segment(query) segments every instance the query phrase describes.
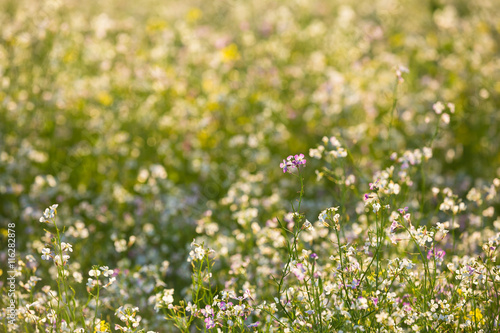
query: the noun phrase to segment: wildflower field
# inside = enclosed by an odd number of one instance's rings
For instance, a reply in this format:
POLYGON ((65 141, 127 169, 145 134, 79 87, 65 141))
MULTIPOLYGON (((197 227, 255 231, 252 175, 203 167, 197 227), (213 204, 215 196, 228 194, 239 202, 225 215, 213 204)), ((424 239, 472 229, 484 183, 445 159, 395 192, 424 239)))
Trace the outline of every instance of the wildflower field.
POLYGON ((496 0, 277 0, 182 0, 86 0, 0 0, 0 332, 88 333, 111 332, 500 332, 500 90, 500 3, 496 0))

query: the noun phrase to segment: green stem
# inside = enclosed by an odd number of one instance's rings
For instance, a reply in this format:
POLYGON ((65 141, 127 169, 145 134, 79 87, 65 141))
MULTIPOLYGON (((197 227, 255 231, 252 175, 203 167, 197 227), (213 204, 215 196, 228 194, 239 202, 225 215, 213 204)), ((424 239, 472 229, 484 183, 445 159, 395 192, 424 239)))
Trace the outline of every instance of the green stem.
POLYGON ((351 306, 352 302, 351 302, 345 281, 343 269, 343 265, 342 250, 340 244, 340 238, 339 231, 335 229, 336 230, 337 240, 338 249, 339 255, 340 265, 340 269, 339 271, 341 276, 342 282, 342 284, 344 288, 344 290, 348 303, 349 310, 351 310, 351 306))
POLYGON ((96 304, 93 321, 92 326, 92 332, 96 331, 95 330, 95 324, 97 317, 99 302, 99 296, 100 290, 99 286, 99 282, 97 279, 97 294, 95 298, 96 300, 96 304))

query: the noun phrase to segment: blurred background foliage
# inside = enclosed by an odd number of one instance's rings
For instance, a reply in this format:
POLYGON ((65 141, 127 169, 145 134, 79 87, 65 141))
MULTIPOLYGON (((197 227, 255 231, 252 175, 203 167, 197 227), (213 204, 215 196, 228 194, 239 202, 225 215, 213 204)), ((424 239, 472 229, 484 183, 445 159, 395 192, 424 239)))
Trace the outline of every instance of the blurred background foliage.
MULTIPOLYGON (((247 229, 237 222, 237 214, 251 207, 257 207, 259 224, 289 209, 289 201, 296 197, 297 185, 293 177, 284 177, 278 163, 289 154, 306 153, 320 143, 322 136, 336 135, 351 152, 355 167, 372 172, 385 166, 392 152, 424 147, 433 137, 436 119, 431 106, 438 100, 455 103, 456 110, 446 131, 440 131, 436 139, 430 183, 458 187, 465 193, 476 178, 490 179, 500 175, 500 68, 499 45, 500 39, 499 2, 494 0, 464 1, 376 0, 351 2, 337 0, 251 1, 233 0, 195 1, 1 0, 0 7, 0 220, 2 228, 10 221, 16 221, 19 251, 43 248, 38 220, 43 208, 59 202, 59 217, 76 252, 86 252, 79 264, 83 271, 96 263, 133 270, 168 260, 171 268, 165 277, 173 288, 185 286, 189 271, 185 253, 196 234, 197 223, 209 209, 217 233, 236 236, 247 229), (410 69, 398 86, 395 72, 399 65, 410 69), (396 111, 390 112, 396 96, 396 111)), ((331 183, 316 182, 312 167, 306 174, 306 209, 314 216, 321 205, 333 203, 328 194, 335 190, 331 183)))

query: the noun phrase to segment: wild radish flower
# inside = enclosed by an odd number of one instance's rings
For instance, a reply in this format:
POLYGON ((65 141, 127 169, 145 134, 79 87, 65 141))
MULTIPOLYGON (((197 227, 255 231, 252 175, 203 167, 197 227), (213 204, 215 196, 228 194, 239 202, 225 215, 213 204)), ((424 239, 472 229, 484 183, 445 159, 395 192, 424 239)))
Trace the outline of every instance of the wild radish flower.
POLYGON ((322 224, 328 227, 329 225, 326 221, 328 216, 327 215, 327 211, 325 210, 323 211, 319 214, 318 219, 322 224))
POLYGON ((251 293, 252 292, 248 289, 246 289, 243 294, 242 299, 248 299, 253 300, 251 293))
POLYGON ((413 236, 418 244, 418 245, 423 246, 428 242, 432 242, 434 234, 434 232, 430 231, 427 230, 426 227, 419 227, 416 231, 413 226, 410 228, 410 232, 413 236))
POLYGON ((284 159, 282 163, 280 163, 280 168, 282 168, 284 173, 288 171, 288 162, 284 159))
POLYGON ((83 275, 79 272, 73 272, 73 277, 77 283, 81 283, 83 280, 83 275))
POLYGON ((103 286, 103 288, 107 288, 111 285, 116 281, 116 278, 114 277, 110 277, 108 282, 107 284, 103 286))
POLYGON ((165 308, 169 308, 169 309, 173 307, 174 297, 173 299, 174 289, 164 289, 163 291, 157 294, 156 295, 156 303, 154 308, 158 313, 159 309, 165 308))
POLYGON ((46 316, 46 318, 49 323, 53 325, 56 324, 57 318, 57 314, 54 309, 50 309, 46 316))
POLYGON ((380 179, 378 179, 373 183, 369 183, 369 186, 370 190, 374 191, 378 191, 380 184, 380 179))
POLYGON ((429 304, 430 308, 432 312, 436 312, 438 310, 439 306, 434 300, 431 300, 429 304))
POLYGON ((396 67, 395 73, 397 78, 399 83, 405 82, 404 81, 402 74, 405 73, 409 73, 409 69, 407 67, 400 65, 396 67))
POLYGON ((328 222, 327 223, 328 220, 333 221, 337 224, 340 218, 340 215, 338 214, 333 215, 334 212, 338 211, 339 207, 331 207, 324 210, 318 215, 318 219, 324 226, 328 227, 330 226, 328 222))
MULTIPOLYGON (((187 312, 196 313, 197 311, 197 305, 195 304, 190 303, 192 302, 188 302, 188 306, 187 304, 186 309, 187 312)), ((220 308, 223 310, 226 310, 224 309, 220 308)), ((225 302, 220 302, 223 303, 225 302)))
POLYGON ((376 193, 365 193, 363 197, 365 203, 365 207, 373 203, 372 202, 378 199, 378 197, 376 193))
POLYGON ((112 269, 111 271, 108 266, 101 266, 100 269, 102 272, 102 273, 105 277, 109 277, 110 276, 114 273, 112 269))
POLYGON ((403 227, 402 226, 399 222, 398 220, 394 219, 392 223, 391 222, 390 232, 393 233, 399 228, 403 227))
POLYGON ((215 327, 215 322, 212 317, 207 317, 207 319, 206 317, 204 321, 206 325, 207 330, 208 329, 211 329, 215 327))
POLYGON ((323 154, 331 156, 336 159, 337 158, 342 158, 347 156, 347 151, 341 145, 339 141, 333 136, 329 138, 325 136, 322 140, 324 145, 320 145, 315 149, 309 149, 309 156, 318 159, 322 158, 323 154), (333 150, 327 150, 331 148, 333 150))
POLYGON ((70 257, 69 255, 63 255, 61 260, 61 256, 60 255, 56 255, 54 258, 55 265, 62 266, 66 265, 67 261, 70 257))
MULTIPOLYGON (((402 240, 401 239, 397 237, 397 235, 391 232, 389 236, 390 239, 392 244, 396 245, 398 241, 402 240)), ((366 247, 365 249, 365 254, 367 254, 366 247)))
POLYGON ((431 191, 432 191, 434 197, 435 197, 439 194, 440 190, 440 189, 436 187, 432 187, 431 191))
POLYGON ((321 145, 316 149, 311 148, 309 151, 309 156, 313 158, 320 159, 321 159, 322 155, 325 149, 324 146, 321 145))
POLYGON ((439 265, 441 265, 443 261, 444 257, 446 253, 444 250, 438 249, 430 249, 427 254, 427 259, 431 260, 430 259, 434 258, 435 261, 436 259, 436 264, 439 265))
POLYGON ((412 269, 415 265, 415 264, 411 262, 412 261, 406 258, 403 258, 400 262, 400 268, 403 269, 412 269))
POLYGON ((249 324, 248 327, 250 328, 254 328, 259 327, 257 326, 261 323, 258 321, 257 322, 249 324))
POLYGON ((449 124, 450 122, 450 115, 446 113, 444 113, 441 115, 441 119, 445 124, 449 124))
POLYGON ((423 155, 426 160, 429 160, 433 155, 432 148, 427 147, 423 147, 422 150, 423 155))
POLYGON ((97 284, 97 280, 93 280, 92 278, 88 278, 88 281, 86 285, 88 288, 93 289, 97 284))
POLYGON ((51 252, 50 248, 43 248, 42 251, 42 257, 41 255, 42 260, 50 260, 51 256, 51 252))
POLYGON ((282 168, 284 173, 288 172, 292 172, 300 167, 304 167, 306 163, 306 159, 305 159, 303 154, 299 154, 297 155, 292 155, 288 156, 286 160, 284 159, 282 163, 280 164, 280 168, 282 168))
POLYGON ((375 320, 379 323, 383 323, 386 322, 386 321, 389 317, 388 313, 384 311, 383 311, 380 313, 375 315, 375 316, 377 320, 375 320))
POLYGON ((61 250, 66 252, 70 251, 68 252, 73 252, 72 245, 68 243, 62 242, 61 243, 61 250))
POLYGON ((363 310, 368 308, 369 307, 368 304, 367 299, 363 297, 359 297, 357 300, 357 305, 358 309, 362 309, 363 310))
POLYGON ((303 224, 302 229, 306 229, 308 231, 314 231, 314 228, 311 223, 307 220, 305 220, 307 221, 303 224))
POLYGON ((123 331, 124 332, 128 332, 130 331, 128 327, 131 326, 134 328, 137 328, 142 318, 140 316, 136 316, 137 313, 139 309, 138 307, 132 307, 134 308, 120 306, 116 311, 115 314, 119 319, 127 325, 127 327, 121 327, 120 325, 116 325, 114 329, 119 329, 123 331))
POLYGON ((291 270, 296 277, 299 281, 302 281, 305 277, 306 270, 303 264, 299 263, 291 270))
POLYGON ((119 239, 114 241, 115 250, 120 253, 120 252, 124 252, 126 251, 128 247, 127 246, 127 241, 124 239, 119 239))
POLYGON ((326 295, 330 295, 335 288, 335 285, 329 282, 327 282, 324 287, 324 291, 326 295))
POLYGON ((205 252, 203 248, 201 247, 195 247, 194 251, 191 251, 190 254, 190 258, 196 260, 202 260, 205 254, 205 252))
POLYGON ((345 181, 345 185, 348 186, 352 185, 356 182, 356 178, 355 175, 351 174, 347 176, 345 181))
POLYGON ((372 206, 373 208, 373 212, 376 213, 380 210, 381 206, 380 203, 376 202, 378 203, 374 203, 372 206))
POLYGON ((205 256, 216 252, 213 249, 205 248, 203 244, 197 244, 194 239, 191 245, 191 249, 192 249, 189 253, 189 258, 186 260, 189 262, 202 260, 205 256))
POLYGON ((402 215, 406 214, 406 211, 407 213, 409 208, 407 207, 403 207, 405 208, 400 208, 399 207, 398 212, 402 215))
POLYGON ((449 108, 451 114, 454 114, 455 112, 455 104, 453 103, 449 103, 451 102, 447 103, 447 107, 449 108))
POLYGON ((444 104, 442 102, 438 101, 439 102, 434 103, 432 107, 436 114, 440 115, 444 110, 445 108, 444 104))
POLYGON ((90 275, 88 276, 96 277, 96 278, 100 276, 101 275, 101 271, 99 269, 95 268, 91 270, 90 270, 88 274, 90 275))
POLYGON ((52 222, 50 220, 55 218, 57 211, 58 204, 53 204, 55 205, 51 205, 48 209, 47 207, 44 212, 42 217, 40 217, 39 221, 42 223, 48 223, 52 222))
POLYGON ((408 213, 403 215, 403 219, 408 223, 411 224, 411 215, 412 214, 408 213))
POLYGON ((214 314, 214 311, 212 307, 210 305, 206 305, 204 309, 201 309, 201 313, 206 317, 215 315, 214 314))
POLYGON ((445 235, 450 231, 446 229, 445 230, 445 225, 443 223, 437 222, 436 227, 437 227, 437 231, 441 232, 441 234, 442 232, 444 236, 445 235))
POLYGON ((355 279, 353 279, 352 283, 347 285, 347 287, 350 287, 352 289, 356 289, 359 285, 359 280, 355 279))

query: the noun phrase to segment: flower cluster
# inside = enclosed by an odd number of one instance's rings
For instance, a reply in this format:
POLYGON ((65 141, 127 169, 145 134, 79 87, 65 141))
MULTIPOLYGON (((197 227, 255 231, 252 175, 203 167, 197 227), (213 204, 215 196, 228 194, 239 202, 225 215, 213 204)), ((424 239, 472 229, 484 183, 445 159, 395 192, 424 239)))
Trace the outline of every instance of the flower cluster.
POLYGON ((115 329, 125 333, 126 332, 135 332, 139 325, 141 320, 142 320, 141 316, 137 315, 139 307, 121 306, 116 310, 115 314, 119 319, 121 321, 126 325, 122 326, 118 324, 115 325, 115 329))
POLYGON ((309 151, 310 156, 317 159, 322 159, 323 155, 327 156, 331 156, 334 158, 343 158, 347 156, 347 152, 345 148, 343 148, 340 142, 337 138, 333 136, 329 138, 325 136, 322 139, 323 144, 319 145, 316 149, 311 148, 309 151))
POLYGON ((172 331, 243 332, 498 332, 500 325, 500 220, 499 139, 500 63, 498 59, 498 0, 440 1, 430 11, 425 1, 408 2, 360 0, 356 2, 320 0, 274 1, 270 0, 236 1, 236 5, 189 0, 173 7, 160 0, 88 2, 20 0, 8 2, 1 12, 0 77, 0 242, 10 245, 2 256, 0 287, 4 305, 15 299, 15 313, 4 306, 0 311, 1 332, 74 333, 172 331), (284 159, 280 169, 292 176, 283 178, 278 171, 279 149, 294 149, 298 155, 284 159))
POLYGON ((215 251, 211 249, 205 247, 204 244, 199 244, 195 242, 195 239, 191 244, 191 249, 192 249, 189 253, 188 263, 189 262, 196 261, 200 261, 204 259, 207 256, 215 253, 215 251))
POLYGON ((306 159, 304 159, 304 155, 303 154, 299 154, 297 155, 292 155, 288 156, 286 160, 284 159, 282 163, 280 164, 280 168, 282 168, 284 173, 288 172, 292 172, 300 167, 304 167, 306 163, 306 159))
MULTIPOLYGON (((233 291, 223 291, 215 297, 211 305, 207 305, 203 308, 198 310, 194 308, 190 309, 193 316, 203 318, 206 329, 211 329, 217 327, 230 327, 241 326, 254 310, 253 306, 249 303, 251 299, 249 290, 246 290, 243 296, 237 296, 233 291)), ((259 323, 254 323, 248 324, 248 327, 256 327, 259 323)))
POLYGON ((91 278, 88 278, 87 285, 89 291, 96 287, 101 285, 101 280, 100 282, 99 278, 101 274, 108 279, 107 283, 102 286, 105 288, 107 288, 115 282, 116 280, 115 272, 112 270, 110 270, 108 266, 94 266, 92 270, 90 270, 88 274, 91 278))
POLYGON ((47 208, 46 208, 44 212, 42 217, 40 217, 39 222, 44 223, 49 223, 53 222, 54 219, 57 214, 57 210, 58 204, 54 204, 47 208))
POLYGON ((160 292, 160 293, 156 294, 155 311, 159 312, 158 311, 163 308, 172 308, 173 306, 174 299, 173 297, 174 293, 174 289, 165 289, 160 292))

